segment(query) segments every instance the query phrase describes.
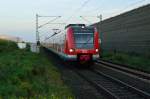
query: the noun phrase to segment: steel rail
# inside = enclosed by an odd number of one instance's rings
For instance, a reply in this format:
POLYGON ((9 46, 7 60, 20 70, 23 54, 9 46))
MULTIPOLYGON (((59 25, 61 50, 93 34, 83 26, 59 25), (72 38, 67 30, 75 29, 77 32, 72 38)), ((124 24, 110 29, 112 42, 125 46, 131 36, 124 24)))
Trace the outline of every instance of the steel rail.
POLYGON ((107 67, 110 67, 115 69, 118 70, 131 74, 136 76, 140 78, 140 79, 147 80, 149 83, 150 81, 150 74, 136 70, 123 66, 125 65, 116 64, 114 63, 101 60, 99 60, 96 62, 99 66, 101 64, 107 67))
POLYGON ((124 82, 123 82, 120 80, 116 78, 112 77, 97 70, 93 70, 93 72, 97 73, 98 75, 102 75, 112 80, 117 83, 122 84, 124 86, 125 86, 130 90, 132 90, 138 94, 142 96, 146 99, 149 99, 150 97, 150 93, 148 93, 144 91, 130 85, 124 82))
POLYGON ((92 81, 85 76, 83 75, 79 72, 77 71, 79 70, 75 70, 76 73, 81 77, 88 82, 90 83, 88 84, 91 84, 93 86, 99 91, 105 94, 105 96, 106 96, 111 99, 119 99, 119 97, 118 97, 114 94, 101 85, 97 83, 92 81))
MULTIPOLYGON (((90 77, 89 77, 85 75, 81 72, 77 70, 74 71, 78 74, 78 75, 84 79, 97 89, 99 91, 105 93, 105 94, 108 98, 115 99, 122 99, 132 97, 139 99, 148 99, 150 98, 150 94, 141 90, 131 86, 117 79, 107 75, 98 71, 94 70, 90 70, 89 73, 92 71, 92 73, 94 73, 100 76, 105 77, 105 79, 109 79, 110 82, 113 83, 117 84, 117 86, 121 86, 122 88, 126 88, 121 90, 127 90, 128 90, 127 93, 124 91, 125 92, 121 92, 119 93, 123 95, 122 96, 118 96, 116 92, 115 94, 115 91, 113 92, 112 90, 116 90, 117 93, 117 90, 112 88, 116 87, 114 86, 109 87, 109 90, 107 87, 100 84, 96 81, 95 80, 91 80, 90 77), (111 92, 110 90, 111 89, 111 92), (132 94, 133 93, 135 94, 132 94), (141 97, 138 97, 139 96, 141 97)), ((107 83, 109 83, 108 81, 107 83)), ((118 90, 120 90, 119 88, 118 90)))

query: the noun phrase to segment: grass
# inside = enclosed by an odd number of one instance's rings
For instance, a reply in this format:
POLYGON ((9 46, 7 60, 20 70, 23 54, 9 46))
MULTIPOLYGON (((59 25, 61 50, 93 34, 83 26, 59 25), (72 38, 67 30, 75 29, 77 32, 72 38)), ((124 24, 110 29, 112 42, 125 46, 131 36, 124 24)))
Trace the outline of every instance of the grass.
POLYGON ((115 63, 118 63, 127 65, 132 68, 143 71, 150 73, 150 57, 148 56, 143 56, 133 53, 129 53, 115 52, 109 52, 103 51, 102 54, 102 59, 111 61, 115 63))
POLYGON ((65 85, 64 85, 62 80, 61 79, 61 75, 57 69, 57 68, 53 66, 50 61, 45 57, 44 52, 42 52, 39 54, 33 53, 25 49, 26 50, 19 50, 14 42, 0 40, 0 99, 37 99, 38 96, 38 99, 73 99, 73 96, 69 88, 65 85))

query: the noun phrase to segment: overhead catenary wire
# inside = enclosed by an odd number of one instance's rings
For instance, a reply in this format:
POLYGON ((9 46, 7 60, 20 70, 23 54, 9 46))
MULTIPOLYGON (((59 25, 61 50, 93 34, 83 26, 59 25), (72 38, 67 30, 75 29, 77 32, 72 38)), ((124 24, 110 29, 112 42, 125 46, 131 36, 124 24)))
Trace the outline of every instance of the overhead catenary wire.
POLYGON ((68 20, 69 22, 72 17, 73 19, 74 14, 79 13, 81 10, 82 9, 86 6, 86 3, 87 5, 90 0, 85 0, 81 6, 76 10, 75 10, 71 16, 66 20, 66 23, 68 23, 68 20))
POLYGON ((134 6, 143 2, 147 0, 139 0, 135 2, 128 5, 122 9, 118 10, 121 11, 119 12, 124 11, 130 7, 134 6))
MULTIPOLYGON (((146 1, 150 1, 150 0, 138 0, 134 2, 129 4, 121 9, 120 9, 117 11, 110 13, 112 12, 109 13, 103 13, 104 17, 105 15, 106 14, 112 15, 110 17, 117 15, 117 14, 125 12, 125 10, 129 9, 129 8, 139 4, 145 2, 146 1)), ((94 10, 88 11, 91 12, 98 12, 98 11, 100 7, 95 8, 94 10)), ((135 8, 136 7, 134 7, 134 8, 135 8)), ((101 12, 101 14, 102 14, 102 13, 101 12)))
POLYGON ((55 21, 62 16, 41 16, 37 14, 36 15, 36 40, 38 47, 40 44, 40 37, 41 39, 39 29, 45 26, 46 25, 50 24, 55 21), (54 17, 54 19, 47 22, 47 23, 40 25, 39 24, 39 16, 40 18, 49 17, 54 17))
POLYGON ((59 16, 54 19, 46 23, 39 26, 38 28, 40 28, 48 24, 50 24, 62 16, 59 16))
POLYGON ((80 16, 81 20, 82 19, 90 24, 92 24, 92 22, 91 22, 87 19, 83 17, 85 16, 80 16))
POLYGON ((97 16, 80 16, 80 18, 87 22, 88 23, 90 24, 88 25, 93 24, 89 19, 88 18, 94 18, 100 19, 101 22, 102 20, 102 15, 101 14, 97 16), (88 17, 87 19, 86 17, 87 17, 88 17))
MULTIPOLYGON (((126 10, 130 8, 131 7, 132 7, 146 1, 148 0, 139 0, 135 2, 130 4, 119 10, 115 12, 114 12, 110 14, 114 16, 116 13, 116 15, 126 12, 126 10)), ((139 6, 138 5, 138 7, 139 7, 139 6)), ((135 7, 134 8, 135 10, 135 7)), ((112 17, 112 16, 111 15, 111 17, 112 17)))
MULTIPOLYGON (((83 8, 87 5, 86 4, 91 0, 85 0, 81 6, 68 18, 68 21, 73 17, 74 13, 80 12, 79 11, 83 8)), ((67 24, 67 22, 65 23, 51 23, 53 22, 62 16, 57 16, 59 17, 53 16, 51 17, 57 17, 54 19, 48 22, 37 27, 38 28, 40 28, 48 24, 67 24)), ((37 16, 40 17, 50 17, 48 16, 37 16)), ((43 35, 42 34, 42 36, 43 36, 43 35)))

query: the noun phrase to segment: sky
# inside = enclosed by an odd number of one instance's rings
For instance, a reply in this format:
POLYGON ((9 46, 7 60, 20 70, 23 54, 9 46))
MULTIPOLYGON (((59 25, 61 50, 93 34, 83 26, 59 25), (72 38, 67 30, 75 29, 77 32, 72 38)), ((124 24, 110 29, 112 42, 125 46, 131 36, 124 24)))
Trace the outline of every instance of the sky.
MULTIPOLYGON (((61 16, 61 18, 60 18, 53 23, 67 23, 65 24, 74 23, 82 23, 89 24, 94 23, 99 21, 100 20, 96 17, 101 14, 102 14, 104 20, 105 19, 115 16, 119 14, 130 10, 147 4, 150 3, 150 0, 0 0, 0 34, 4 34, 14 36, 20 37, 21 38, 25 41, 35 42, 36 37, 35 36, 35 15, 38 14, 42 16, 61 16), (79 16, 83 16, 87 21, 84 20, 79 16)), ((55 28, 59 28, 63 29, 65 25, 61 24, 50 24, 43 27, 39 30, 40 32, 41 39, 51 35, 53 34, 52 29, 55 28)), ((48 22, 49 21, 54 19, 54 17, 43 17, 39 18, 39 25, 41 25, 48 22)))

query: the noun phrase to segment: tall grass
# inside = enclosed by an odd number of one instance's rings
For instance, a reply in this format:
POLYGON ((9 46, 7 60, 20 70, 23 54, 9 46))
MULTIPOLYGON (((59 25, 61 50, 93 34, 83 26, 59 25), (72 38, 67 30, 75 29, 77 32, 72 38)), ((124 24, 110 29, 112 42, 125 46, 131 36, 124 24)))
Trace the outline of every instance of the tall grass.
POLYGON ((12 51, 17 49, 17 46, 15 42, 4 40, 0 40, 0 53, 5 52, 7 52, 12 51))
POLYGON ((72 95, 69 89, 64 85, 62 79, 61 81, 61 76, 59 72, 56 67, 53 66, 50 62, 45 56, 43 52, 42 52, 39 54, 34 53, 30 52, 27 50, 19 50, 14 42, 6 41, 0 41, 0 88, 0 98, 5 99, 19 99, 17 98, 24 99, 34 99, 38 97, 40 98, 38 99, 43 99, 47 97, 62 97, 62 99, 65 98, 69 97, 71 99, 72 95))

